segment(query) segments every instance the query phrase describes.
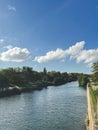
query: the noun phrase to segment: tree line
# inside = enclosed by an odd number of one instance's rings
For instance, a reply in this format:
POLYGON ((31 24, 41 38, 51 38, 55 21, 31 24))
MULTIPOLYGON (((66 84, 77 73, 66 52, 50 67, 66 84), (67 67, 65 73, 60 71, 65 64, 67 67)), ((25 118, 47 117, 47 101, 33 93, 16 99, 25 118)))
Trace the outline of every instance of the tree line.
POLYGON ((96 63, 93 63, 92 68, 92 73, 90 77, 90 75, 86 76, 87 75, 82 74, 78 76, 78 81, 80 86, 86 86, 88 82, 91 82, 89 81, 96 83, 94 84, 98 85, 98 62, 94 62, 96 63))
POLYGON ((3 91, 9 88, 9 87, 18 86, 21 88, 31 88, 31 87, 36 89, 37 88, 41 88, 46 87, 50 85, 59 85, 64 84, 68 82, 75 81, 79 78, 77 77, 81 74, 75 73, 66 73, 68 72, 59 73, 61 72, 51 71, 49 73, 45 67, 42 72, 39 72, 32 69, 34 68, 25 66, 21 68, 17 67, 18 68, 9 68, 0 70, 0 91, 3 91))

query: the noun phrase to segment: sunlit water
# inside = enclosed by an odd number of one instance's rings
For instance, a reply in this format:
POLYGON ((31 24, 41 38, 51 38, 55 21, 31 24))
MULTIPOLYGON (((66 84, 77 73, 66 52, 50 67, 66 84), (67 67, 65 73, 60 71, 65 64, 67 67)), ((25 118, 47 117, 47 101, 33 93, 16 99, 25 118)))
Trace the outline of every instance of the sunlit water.
POLYGON ((76 82, 71 82, 73 83, 68 83, 68 84, 57 87, 49 87, 40 91, 35 91, 30 93, 26 93, 19 95, 6 98, 1 98, 0 101, 0 130, 85 130, 84 120, 87 112, 86 99, 86 90, 81 87, 78 87, 78 83, 76 82))

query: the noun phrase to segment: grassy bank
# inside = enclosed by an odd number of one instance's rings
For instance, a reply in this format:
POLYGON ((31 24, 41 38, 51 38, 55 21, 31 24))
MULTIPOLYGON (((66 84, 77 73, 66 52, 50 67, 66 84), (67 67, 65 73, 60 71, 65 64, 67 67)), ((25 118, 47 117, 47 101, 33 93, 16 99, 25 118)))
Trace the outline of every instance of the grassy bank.
POLYGON ((11 84, 11 87, 6 87, 8 88, 1 91, 0 92, 0 97, 5 97, 15 95, 20 94, 24 92, 31 92, 35 90, 42 90, 43 88, 47 88, 49 86, 56 86, 60 85, 65 84, 64 82, 57 84, 59 83, 50 82, 42 81, 38 81, 36 82, 32 82, 34 83, 30 82, 26 84, 24 84, 20 86, 16 86, 15 84, 11 84))
MULTIPOLYGON (((97 104, 97 100, 95 92, 96 94, 96 92, 91 89, 93 88, 90 88, 90 93, 92 100, 94 110, 96 113, 97 104)), ((98 95, 97 94, 97 96, 98 96, 98 95)))

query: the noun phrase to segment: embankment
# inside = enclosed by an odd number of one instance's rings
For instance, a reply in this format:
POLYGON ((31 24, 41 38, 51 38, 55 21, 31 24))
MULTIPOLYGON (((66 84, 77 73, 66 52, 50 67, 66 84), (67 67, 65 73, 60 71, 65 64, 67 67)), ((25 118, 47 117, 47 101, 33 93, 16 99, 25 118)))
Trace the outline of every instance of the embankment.
MULTIPOLYGON (((91 92, 90 88, 91 89, 88 85, 87 88, 87 102, 88 110, 88 114, 86 118, 86 130, 98 130, 98 127, 96 123, 97 123, 97 112, 95 111, 92 99, 92 98, 90 90, 91 92)), ((97 106, 96 105, 96 107, 97 107, 97 106)), ((96 109, 97 111, 97 108, 96 109)))

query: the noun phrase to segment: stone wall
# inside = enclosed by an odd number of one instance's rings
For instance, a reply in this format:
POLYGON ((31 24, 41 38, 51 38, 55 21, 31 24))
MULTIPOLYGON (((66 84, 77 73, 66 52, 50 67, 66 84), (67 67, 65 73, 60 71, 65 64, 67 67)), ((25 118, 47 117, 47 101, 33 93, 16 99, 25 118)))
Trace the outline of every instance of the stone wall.
POLYGON ((87 127, 86 126, 87 130, 98 130, 98 127, 96 125, 96 113, 94 111, 92 101, 90 94, 90 89, 87 85, 87 99, 88 111, 88 115, 89 125, 86 125, 87 127))

